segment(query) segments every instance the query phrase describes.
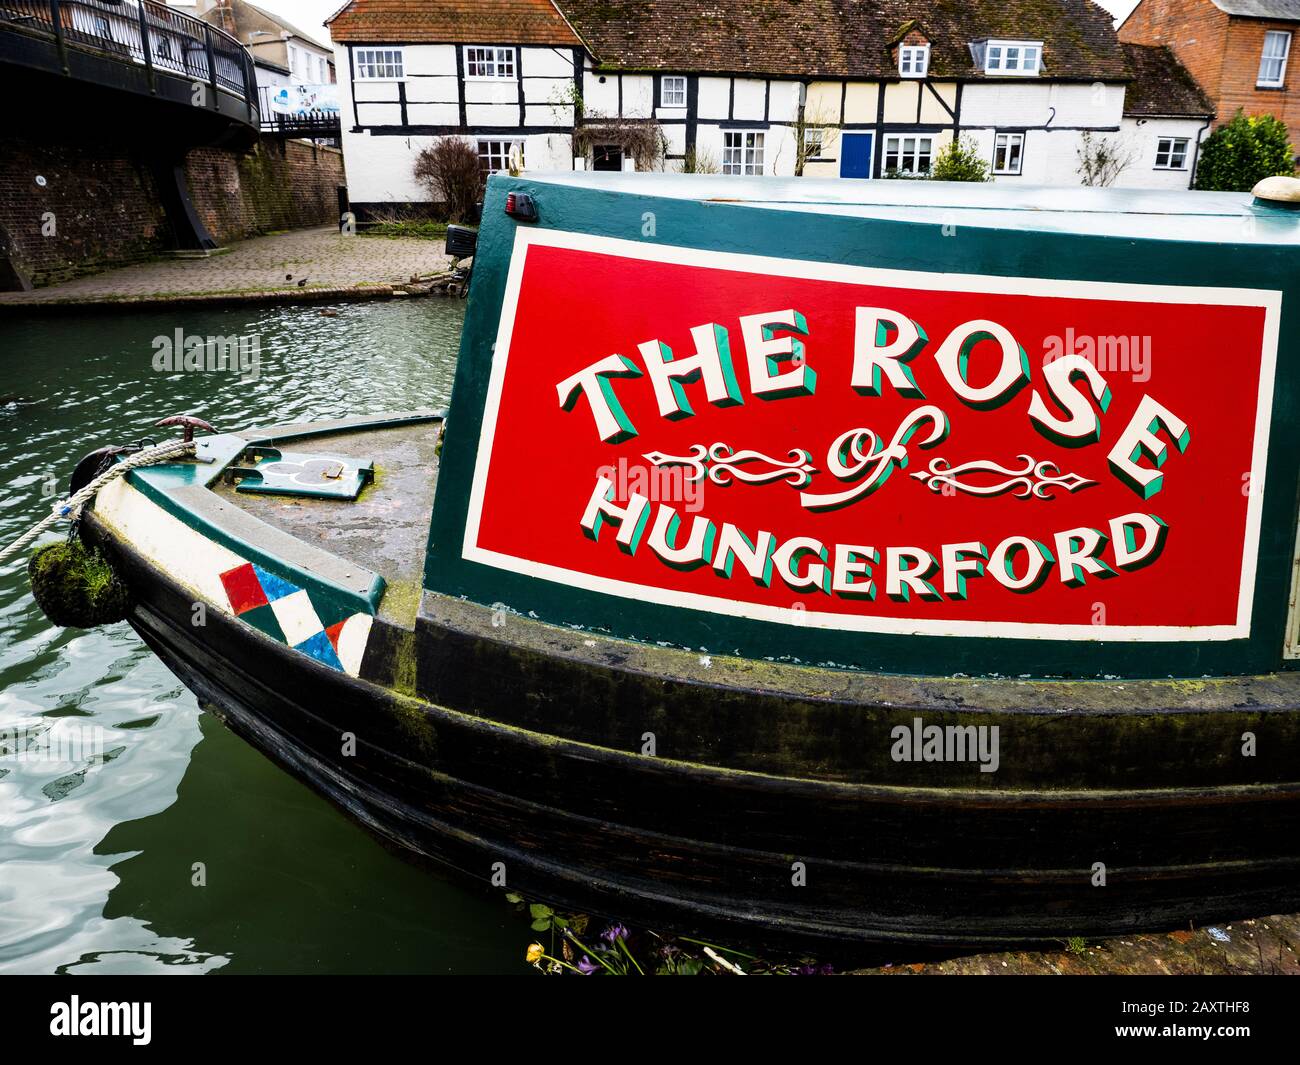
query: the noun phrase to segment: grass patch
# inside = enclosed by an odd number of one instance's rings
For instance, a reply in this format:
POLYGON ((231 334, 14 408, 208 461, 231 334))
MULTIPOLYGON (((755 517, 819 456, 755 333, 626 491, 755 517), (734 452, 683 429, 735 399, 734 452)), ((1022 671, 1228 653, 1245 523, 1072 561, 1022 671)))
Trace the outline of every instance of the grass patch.
POLYGON ((435 240, 441 240, 445 238, 447 230, 447 223, 427 221, 384 221, 358 227, 358 235, 370 237, 404 237, 435 240))

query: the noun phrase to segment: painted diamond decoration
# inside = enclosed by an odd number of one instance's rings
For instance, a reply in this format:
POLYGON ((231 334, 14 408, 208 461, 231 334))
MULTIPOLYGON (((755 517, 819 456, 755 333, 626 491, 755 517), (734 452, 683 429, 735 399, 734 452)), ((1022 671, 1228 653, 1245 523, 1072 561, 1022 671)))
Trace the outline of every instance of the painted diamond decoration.
POLYGON ((274 639, 335 669, 358 676, 373 618, 369 614, 357 613, 327 626, 321 619, 308 591, 254 563, 244 563, 219 575, 232 612, 243 621, 274 639))

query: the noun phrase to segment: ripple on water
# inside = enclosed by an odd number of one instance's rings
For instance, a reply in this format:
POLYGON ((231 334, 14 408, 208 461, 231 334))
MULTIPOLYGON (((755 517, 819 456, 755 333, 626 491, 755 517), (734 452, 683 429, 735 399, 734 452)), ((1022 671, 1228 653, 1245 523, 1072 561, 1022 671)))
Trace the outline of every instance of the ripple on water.
MULTIPOLYGON (((30 600, 22 562, 0 569, 0 972, 209 972, 221 969, 300 971, 315 966, 342 971, 502 970, 518 964, 518 930, 507 928, 505 908, 429 877, 393 859, 330 808, 216 725, 124 624, 87 632, 52 629, 30 600), (196 862, 206 870, 206 887, 194 887, 196 862)), ((169 310, 126 314, 0 319, 0 395, 22 397, 0 409, 0 545, 11 541, 49 512, 51 484, 61 493, 76 459, 95 447, 157 434, 152 422, 178 412, 198 413, 221 429, 446 405, 450 393, 464 304, 427 299, 388 304, 345 304, 326 317, 315 306, 169 310), (155 372, 153 340, 181 329, 189 336, 257 335, 262 355, 256 376, 155 372)))

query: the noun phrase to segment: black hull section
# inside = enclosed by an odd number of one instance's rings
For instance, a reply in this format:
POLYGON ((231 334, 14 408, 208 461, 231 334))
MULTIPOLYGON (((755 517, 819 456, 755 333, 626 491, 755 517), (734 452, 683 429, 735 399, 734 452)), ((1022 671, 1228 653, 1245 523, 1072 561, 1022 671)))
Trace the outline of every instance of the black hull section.
POLYGON ((119 543, 112 545, 140 601, 130 622, 153 651, 239 734, 372 831, 408 850, 460 870, 486 885, 503 866, 506 888, 565 907, 665 928, 718 930, 753 941, 824 939, 846 944, 879 941, 990 944, 1112 934, 1288 911, 1300 906, 1300 790, 1290 785, 1050 791, 899 787, 799 779, 650 757, 540 733, 424 702, 326 668, 212 609, 201 629, 190 625, 193 596, 119 543), (1105 886, 1095 886, 1095 863, 1105 864, 1105 886), (355 756, 343 754, 354 735, 355 756))

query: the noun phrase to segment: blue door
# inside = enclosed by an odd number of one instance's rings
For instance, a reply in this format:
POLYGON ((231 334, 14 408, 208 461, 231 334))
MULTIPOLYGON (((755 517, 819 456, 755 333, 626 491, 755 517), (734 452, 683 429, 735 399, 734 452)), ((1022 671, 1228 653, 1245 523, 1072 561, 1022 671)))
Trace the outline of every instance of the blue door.
POLYGON ((841 163, 840 176, 847 178, 868 178, 872 177, 873 155, 873 133, 843 133, 841 137, 840 161, 841 163))

